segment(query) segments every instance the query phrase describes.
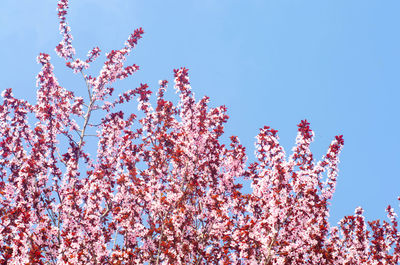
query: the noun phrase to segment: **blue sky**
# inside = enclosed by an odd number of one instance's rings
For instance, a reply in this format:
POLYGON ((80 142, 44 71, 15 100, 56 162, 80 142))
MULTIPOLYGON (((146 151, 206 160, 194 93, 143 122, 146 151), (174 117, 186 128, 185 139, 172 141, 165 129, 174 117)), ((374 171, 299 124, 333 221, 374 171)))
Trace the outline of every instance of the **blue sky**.
MULTIPOLYGON (((172 69, 184 66, 190 69, 191 84, 198 98, 208 94, 212 106, 226 105, 231 118, 226 128, 226 136, 238 135, 252 160, 254 148, 254 138, 260 128, 267 125, 279 130, 282 145, 289 154, 295 141, 297 125, 302 119, 308 119, 316 136, 312 148, 317 159, 321 157, 336 134, 343 134, 345 140, 336 192, 332 201, 331 222, 335 223, 342 217, 353 213, 356 206, 363 206, 367 219, 386 218, 384 210, 389 203, 400 213, 396 199, 400 194, 400 143, 399 138, 400 94, 399 67, 400 57, 399 16, 400 2, 395 0, 381 1, 355 0, 317 1, 279 0, 202 0, 145 1, 129 0, 70 0, 69 20, 78 56, 84 57, 89 49, 98 45, 104 52, 122 47, 129 34, 137 27, 143 27, 146 33, 127 63, 140 64, 141 70, 132 78, 119 84, 121 88, 131 88, 144 81, 155 89, 159 79, 173 80, 172 69)), ((68 88, 85 93, 82 82, 63 66, 63 61, 55 55, 54 48, 60 40, 55 0, 29 1, 2 0, 0 4, 0 91, 11 86, 16 96, 34 102, 36 96, 35 77, 40 69, 35 57, 41 52, 50 53, 60 84, 68 88)))

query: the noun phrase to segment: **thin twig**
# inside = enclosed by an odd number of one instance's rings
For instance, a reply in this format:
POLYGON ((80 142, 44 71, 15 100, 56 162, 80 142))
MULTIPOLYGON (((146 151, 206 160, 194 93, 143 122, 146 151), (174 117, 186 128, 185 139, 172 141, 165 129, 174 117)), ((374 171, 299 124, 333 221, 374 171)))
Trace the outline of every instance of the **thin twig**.
POLYGON ((116 243, 116 241, 118 234, 117 235, 119 228, 117 228, 115 232, 114 240, 112 249, 113 251, 116 243))
POLYGON ((157 254, 156 265, 160 264, 159 263, 161 249, 161 245, 164 229, 164 218, 162 221, 162 225, 161 230, 159 243, 158 248, 157 254))
POLYGON ((98 135, 92 134, 85 134, 84 136, 97 137, 98 137, 98 135))

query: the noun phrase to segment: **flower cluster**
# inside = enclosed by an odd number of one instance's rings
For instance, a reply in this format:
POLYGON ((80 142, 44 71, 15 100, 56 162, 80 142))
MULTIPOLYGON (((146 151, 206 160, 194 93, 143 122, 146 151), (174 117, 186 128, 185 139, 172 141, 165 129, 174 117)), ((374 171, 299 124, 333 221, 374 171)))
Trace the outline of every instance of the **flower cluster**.
POLYGON ((66 60, 72 59, 75 54, 75 50, 72 45, 72 42, 73 38, 71 34, 71 30, 70 28, 66 22, 66 18, 68 6, 68 0, 60 0, 57 7, 58 15, 60 22, 59 29, 62 36, 63 36, 61 42, 57 45, 56 50, 56 51, 58 55, 66 60))

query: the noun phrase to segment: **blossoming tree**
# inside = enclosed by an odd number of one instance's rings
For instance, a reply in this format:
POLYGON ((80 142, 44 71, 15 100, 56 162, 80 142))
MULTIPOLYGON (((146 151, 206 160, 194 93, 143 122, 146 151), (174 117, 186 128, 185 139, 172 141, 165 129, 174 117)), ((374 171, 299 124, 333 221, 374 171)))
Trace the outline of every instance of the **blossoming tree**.
POLYGON ((100 54, 100 48, 91 49, 86 60, 76 58, 71 35, 66 19, 68 0, 60 0, 58 4, 62 40, 56 48, 57 54, 66 60, 66 66, 81 75, 87 87, 87 100, 60 86, 54 74, 49 55, 41 53, 37 58, 43 68, 37 77, 37 104, 15 98, 9 88, 2 93, 3 100, 0 106, 0 264, 279 264, 397 264, 400 259, 400 237, 395 213, 389 205, 387 209, 389 221, 365 222, 362 208, 357 208, 354 215, 344 217, 335 228, 328 223, 329 201, 334 193, 339 161, 338 157, 343 144, 342 136, 336 136, 322 160, 316 163, 310 150, 313 134, 307 121, 301 121, 293 153, 288 158, 278 141, 277 131, 267 127, 262 128, 256 139, 256 161, 248 166, 245 150, 236 137, 231 137, 229 146, 220 142, 228 118, 225 107, 209 108, 207 96, 196 102, 190 86, 187 68, 174 69, 174 87, 179 95, 179 102, 175 104, 164 97, 168 81, 160 81, 154 108, 149 102, 152 91, 144 84, 115 96, 112 84, 133 74, 140 68, 136 65, 123 67, 125 59, 142 36, 144 30, 138 29, 130 36, 122 49, 109 52, 102 69, 96 77, 86 74, 88 67, 100 54), (139 113, 126 115, 118 107, 137 97, 139 113), (252 194, 245 194, 237 180, 244 177, 251 181, 252 194), (95 139, 98 144, 96 156, 91 158, 85 144, 95 139), (97 109, 106 113, 98 124, 94 124, 92 115, 97 109), (88 138, 89 130, 96 130, 96 138, 88 138), (27 119, 34 118, 36 123, 27 119))

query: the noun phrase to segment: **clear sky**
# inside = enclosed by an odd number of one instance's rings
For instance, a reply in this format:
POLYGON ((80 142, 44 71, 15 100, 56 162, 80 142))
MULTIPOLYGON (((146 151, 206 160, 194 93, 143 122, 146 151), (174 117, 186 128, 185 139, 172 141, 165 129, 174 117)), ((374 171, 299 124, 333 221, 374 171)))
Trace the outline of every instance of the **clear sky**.
MULTIPOLYGON (((127 0, 70 0, 69 20, 78 57, 84 58, 88 50, 97 45, 104 51, 100 61, 104 59, 104 52, 122 47, 129 34, 137 27, 143 27, 146 33, 127 62, 139 64, 142 68, 134 77, 119 84, 121 88, 134 88, 141 82, 146 82, 156 90, 159 79, 173 80, 172 69, 184 66, 190 69, 191 84, 198 98, 208 94, 212 106, 227 105, 230 117, 225 136, 238 135, 253 160, 255 134, 266 124, 278 130, 282 144, 289 154, 295 141, 297 126, 301 119, 308 119, 316 135, 313 150, 317 159, 321 157, 336 134, 344 134, 345 144, 342 154, 337 189, 331 206, 331 223, 336 223, 342 216, 352 214, 357 206, 363 206, 367 219, 387 218, 384 210, 389 203, 400 213, 396 199, 400 194, 400 80, 400 15, 400 2, 396 0, 379 1, 357 0, 314 1, 308 0, 153 0, 149 1, 127 0)), ((63 66, 63 61, 55 55, 54 48, 60 40, 55 0, 0 0, 0 91, 12 86, 15 96, 34 102, 36 96, 35 77, 40 69, 35 57, 41 52, 50 53, 60 83, 67 88, 85 93, 83 83, 63 66)))

